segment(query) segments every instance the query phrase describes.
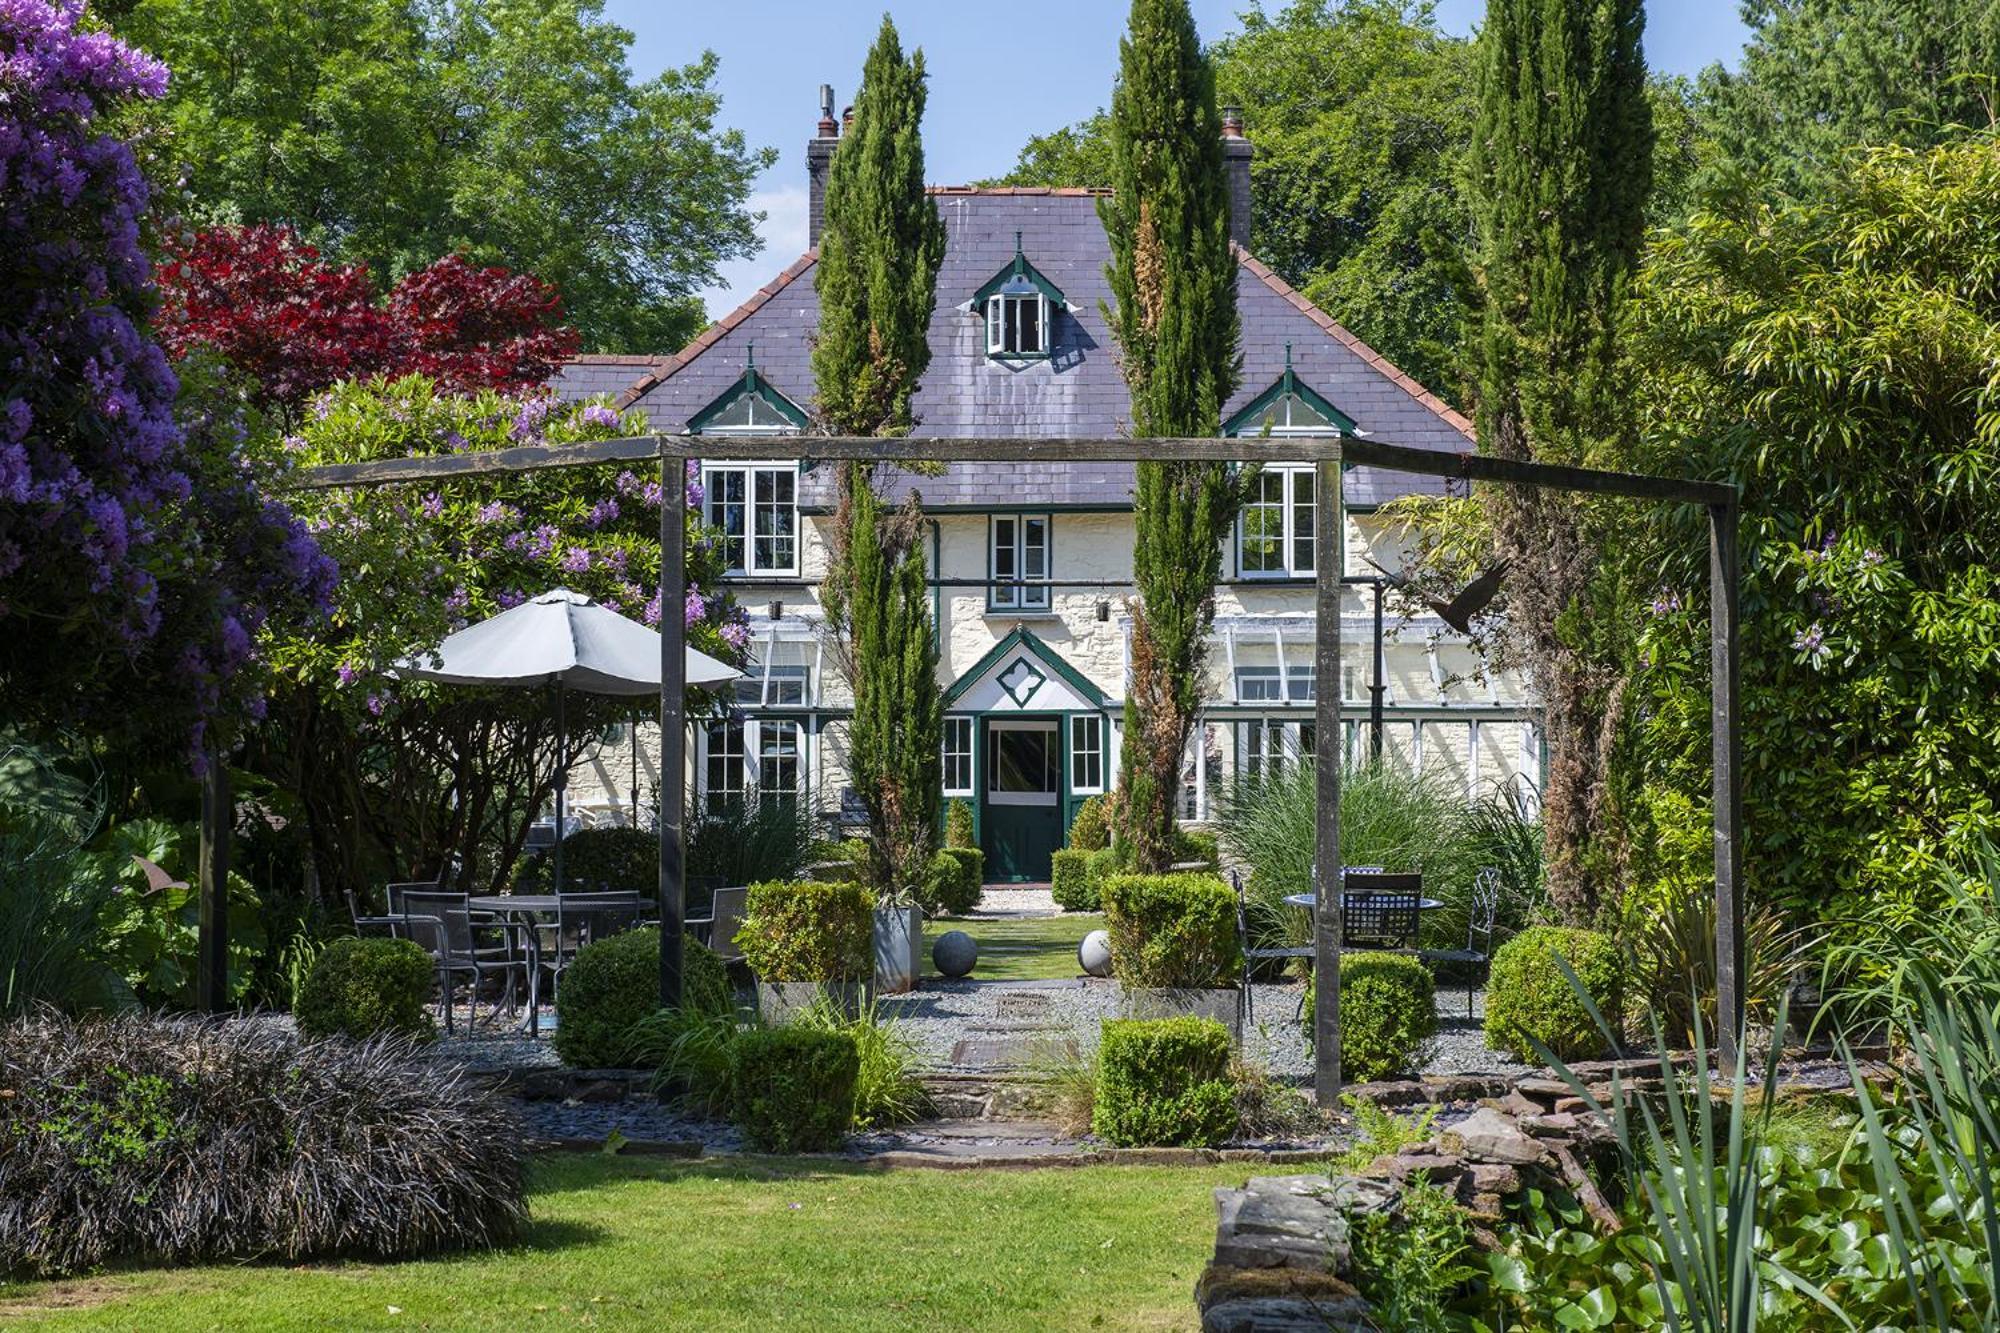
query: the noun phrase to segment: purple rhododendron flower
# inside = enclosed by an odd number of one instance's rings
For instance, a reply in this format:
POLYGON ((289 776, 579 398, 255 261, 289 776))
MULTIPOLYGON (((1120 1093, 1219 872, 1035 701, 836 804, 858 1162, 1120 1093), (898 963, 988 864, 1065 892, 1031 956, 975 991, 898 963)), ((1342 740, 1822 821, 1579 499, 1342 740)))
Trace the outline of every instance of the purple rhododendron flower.
POLYGON ((433 492, 425 495, 420 505, 420 511, 424 517, 434 519, 442 517, 444 510, 444 502, 440 494, 433 492))
POLYGON ((526 595, 518 589, 511 589, 502 592, 497 596, 496 600, 501 609, 510 609, 521 604, 527 600, 526 595))
POLYGON ((620 425, 620 419, 616 410, 605 404, 589 404, 582 409, 581 420, 584 425, 614 428, 620 425))
POLYGON ((539 560, 547 557, 553 552, 560 536, 559 530, 553 525, 543 524, 536 528, 526 544, 525 551, 529 558, 539 560))
POLYGON ((365 707, 371 716, 380 717, 384 710, 384 700, 379 694, 370 694, 367 698, 365 707))
POLYGON ((543 431, 553 400, 545 395, 524 400, 517 411, 510 429, 511 437, 522 440, 538 437, 543 431))
POLYGON ((661 604, 659 598, 656 594, 645 603, 642 615, 643 622, 650 626, 656 626, 660 623, 661 615, 661 604))
POLYGON ((721 637, 731 647, 738 650, 745 648, 750 638, 750 633, 747 621, 739 619, 725 624, 720 631, 721 637))
POLYGON ((691 587, 686 591, 684 624, 691 626, 705 618, 708 610, 708 602, 697 588, 691 587))
POLYGON ((617 519, 620 511, 616 498, 607 498, 592 506, 586 518, 587 527, 597 529, 617 519))
POLYGON ((572 545, 566 552, 559 563, 562 570, 569 573, 584 573, 589 571, 592 563, 591 554, 587 548, 572 545))
POLYGON ((351 664, 343 663, 337 667, 336 674, 339 686, 351 685, 358 676, 358 672, 351 664))

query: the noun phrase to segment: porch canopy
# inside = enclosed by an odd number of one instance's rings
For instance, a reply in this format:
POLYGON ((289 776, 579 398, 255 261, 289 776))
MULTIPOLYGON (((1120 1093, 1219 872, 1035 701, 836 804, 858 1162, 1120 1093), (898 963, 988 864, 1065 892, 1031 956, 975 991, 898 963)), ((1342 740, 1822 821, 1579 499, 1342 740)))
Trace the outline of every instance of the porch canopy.
MULTIPOLYGON (((666 436, 658 434, 580 444, 332 465, 306 470, 294 482, 304 488, 360 487, 402 483, 438 484, 461 478, 657 460, 666 493, 675 495, 689 460, 783 462, 807 455, 829 461, 1035 463, 1177 461, 1313 464, 1317 491, 1333 514, 1343 513, 1343 463, 1476 483, 1522 486, 1704 507, 1709 518, 1711 569, 1713 791, 1719 1024, 1723 1058, 1733 1064, 1741 1019, 1739 878, 1741 805, 1738 778, 1738 490, 1730 484, 1611 472, 1409 447, 1349 435, 1276 439, 1240 437, 1154 439, 666 436)), ((678 1004, 682 988, 684 892, 682 827, 686 748, 684 628, 670 615, 660 636, 661 763, 659 793, 662 1004, 678 1004)), ((1339 764, 1318 766, 1316 925, 1315 1083, 1318 1100, 1331 1105, 1341 1088, 1338 969, 1340 964, 1339 764)), ((1341 599, 1345 523, 1315 524, 1317 591, 1314 660, 1319 681, 1341 680, 1341 599)), ((678 607, 684 599, 684 506, 667 504, 660 507, 661 605, 678 607)), ((1343 717, 1341 690, 1323 689, 1315 693, 1315 724, 1321 735, 1339 735, 1343 717)), ((203 924, 219 936, 220 878, 210 884, 211 857, 204 855, 203 924)))

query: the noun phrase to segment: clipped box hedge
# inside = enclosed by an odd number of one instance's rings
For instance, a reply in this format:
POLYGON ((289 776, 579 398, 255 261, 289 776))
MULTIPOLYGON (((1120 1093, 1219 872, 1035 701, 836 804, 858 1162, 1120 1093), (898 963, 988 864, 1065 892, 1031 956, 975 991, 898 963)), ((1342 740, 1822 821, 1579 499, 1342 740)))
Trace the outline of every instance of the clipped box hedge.
POLYGON ((861 982, 873 979, 873 892, 856 882, 773 881, 751 885, 747 895, 745 916, 735 939, 754 975, 768 983, 832 981, 861 982))
POLYGON ((1147 875, 1123 874, 1108 877, 1102 882, 1101 897, 1110 937, 1115 975, 1128 988, 1206 989, 1235 986, 1240 978, 1241 957, 1234 892, 1221 878, 1202 874, 1147 875))
MULTIPOLYGON (((1371 951, 1342 952, 1340 1002, 1341 1070, 1344 1081, 1369 1082, 1400 1074, 1412 1074, 1428 1061, 1438 1028, 1434 979, 1428 967, 1411 955, 1371 951)), ((1300 1022, 1309 1048, 1314 1041, 1315 981, 1309 981, 1300 1022)))
POLYGON ((1231 1041, 1224 1025, 1209 1019, 1183 1017, 1152 1020, 1106 1020, 1103 1024, 1092 1123, 1093 1131, 1116 1146, 1168 1146, 1213 1147, 1234 1135, 1238 1120, 1233 1086, 1229 1079, 1231 1041))
POLYGON ((856 1041, 849 1033, 796 1025, 746 1030, 734 1041, 731 1056, 736 1120, 752 1149, 779 1153, 832 1151, 840 1146, 853 1120, 860 1056, 856 1041))
POLYGON ((1051 891, 1054 904, 1066 911, 1098 911, 1099 900, 1090 865, 1092 853, 1086 850, 1072 848, 1055 851, 1051 857, 1051 891))
POLYGON ((921 904, 929 915, 964 915, 977 907, 983 892, 984 853, 977 848, 947 846, 933 856, 925 902, 921 904))
POLYGON ((1504 1051, 1525 1062, 1539 1064, 1543 1057, 1534 1044, 1538 1041, 1564 1061, 1601 1055, 1609 1042, 1556 960, 1564 959, 1614 1034, 1620 1027, 1623 971, 1616 945, 1608 935, 1588 930, 1540 925, 1523 931, 1503 943, 1493 954, 1486 1001, 1485 1035, 1488 1048, 1504 1051))
POLYGON ((300 1034, 310 1039, 340 1036, 361 1040, 385 1033, 429 1040, 436 1032, 428 1005, 437 973, 431 956, 413 940, 343 936, 332 941, 317 958, 301 986, 293 1014, 300 1034))
MULTIPOLYGON (((660 933, 657 927, 643 927, 598 940, 580 949, 562 975, 555 999, 557 1022, 551 1045, 565 1064, 578 1069, 621 1068, 635 1064, 635 1037, 640 1023, 659 1008, 660 933)), ((699 1014, 727 1014, 734 1006, 724 962, 713 951, 692 939, 683 940, 683 1007, 699 1014)))

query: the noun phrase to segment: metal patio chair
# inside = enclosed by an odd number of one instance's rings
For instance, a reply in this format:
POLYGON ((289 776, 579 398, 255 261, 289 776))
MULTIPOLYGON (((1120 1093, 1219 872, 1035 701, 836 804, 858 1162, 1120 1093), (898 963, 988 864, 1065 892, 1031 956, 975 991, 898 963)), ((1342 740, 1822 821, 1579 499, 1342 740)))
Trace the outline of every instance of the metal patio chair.
POLYGON ((1500 890, 1500 871, 1494 867, 1484 867, 1476 875, 1471 897, 1466 947, 1462 949, 1419 950, 1420 959, 1430 963, 1445 962, 1465 965, 1469 969, 1466 984, 1466 1012, 1468 1020, 1473 1017, 1474 976, 1483 969, 1490 975, 1492 947, 1500 890))
POLYGON ((709 916, 689 919, 686 924, 701 942, 714 951, 725 964, 741 961, 743 954, 734 939, 741 926, 747 899, 747 887, 721 887, 713 891, 709 916))
POLYGON ((1345 876, 1342 904, 1342 947, 1394 951, 1413 951, 1417 940, 1421 893, 1421 876, 1417 874, 1353 874, 1345 876))
MULTIPOLYGON (((1311 959, 1316 955, 1312 945, 1253 948, 1248 928, 1243 884, 1239 875, 1233 870, 1230 877, 1235 896, 1236 929, 1243 961, 1240 995, 1241 1014, 1246 1021, 1254 1018, 1253 973, 1257 961, 1311 959)), ((1302 1014, 1304 992, 1302 988, 1298 1012, 1302 1014)))
POLYGON ((404 891, 400 896, 402 932, 432 956, 439 986, 441 1012, 447 1034, 454 1029, 453 995, 460 979, 471 979, 470 1004, 475 1025, 479 992, 489 978, 498 977, 504 982, 504 998, 495 1002, 496 1014, 504 1001, 510 1012, 514 1009, 517 977, 525 984, 535 951, 532 941, 521 941, 516 924, 471 912, 465 893, 442 892, 431 886, 424 891, 404 891))

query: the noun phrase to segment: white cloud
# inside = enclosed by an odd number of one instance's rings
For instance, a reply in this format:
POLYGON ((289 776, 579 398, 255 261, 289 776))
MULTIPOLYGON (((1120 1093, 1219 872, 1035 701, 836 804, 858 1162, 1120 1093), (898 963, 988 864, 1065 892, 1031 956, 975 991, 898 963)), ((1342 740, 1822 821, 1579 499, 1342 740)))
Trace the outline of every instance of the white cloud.
POLYGON ((719 272, 724 284, 706 288, 700 294, 712 320, 737 307, 755 291, 773 279, 807 249, 809 230, 809 194, 803 184, 755 191, 749 198, 748 208, 766 214, 757 231, 765 246, 755 257, 723 264, 719 272))

